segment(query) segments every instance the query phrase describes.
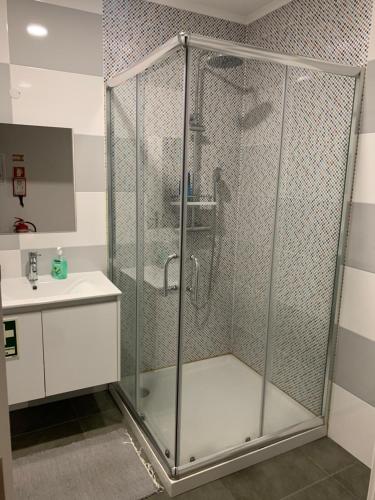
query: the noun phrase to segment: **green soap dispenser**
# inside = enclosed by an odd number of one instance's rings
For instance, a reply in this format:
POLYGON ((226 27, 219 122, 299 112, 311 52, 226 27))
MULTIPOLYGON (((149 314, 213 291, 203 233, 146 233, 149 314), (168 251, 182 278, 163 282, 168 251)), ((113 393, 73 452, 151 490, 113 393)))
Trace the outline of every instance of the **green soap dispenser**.
POLYGON ((68 270, 67 261, 63 256, 63 251, 61 247, 57 247, 57 256, 53 259, 52 263, 52 267, 51 274, 53 278, 58 279, 65 279, 67 278, 68 270))

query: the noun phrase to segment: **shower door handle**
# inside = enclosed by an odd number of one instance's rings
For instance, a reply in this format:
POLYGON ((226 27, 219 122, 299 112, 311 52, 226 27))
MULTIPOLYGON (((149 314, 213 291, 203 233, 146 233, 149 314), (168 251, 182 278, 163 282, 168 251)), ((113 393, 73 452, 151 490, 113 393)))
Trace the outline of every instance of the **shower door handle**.
POLYGON ((190 258, 193 262, 192 286, 186 290, 190 291, 193 297, 193 301, 194 305, 198 305, 198 292, 199 288, 200 268, 200 264, 198 259, 195 255, 191 255, 190 258))
POLYGON ((163 294, 165 298, 170 290, 177 290, 177 285, 168 286, 168 269, 170 262, 174 259, 178 258, 178 254, 174 253, 168 256, 164 264, 164 268, 163 289, 163 294))

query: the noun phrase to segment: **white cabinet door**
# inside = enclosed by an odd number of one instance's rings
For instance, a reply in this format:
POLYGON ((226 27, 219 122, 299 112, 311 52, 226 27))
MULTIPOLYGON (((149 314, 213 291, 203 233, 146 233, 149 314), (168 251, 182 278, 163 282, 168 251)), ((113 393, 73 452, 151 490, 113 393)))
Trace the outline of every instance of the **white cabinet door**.
POLYGON ((117 302, 109 302, 100 304, 70 307, 53 310, 48 310, 42 312, 44 344, 46 392, 46 396, 117 381, 118 362, 117 302))
POLYGON ((4 316, 4 322, 8 319, 16 319, 17 344, 18 352, 17 357, 12 357, 6 358, 7 381, 8 391, 8 400, 9 404, 24 402, 45 397, 44 375, 43 362, 43 344, 41 314, 40 312, 33 313, 25 313, 8 317, 4 316))

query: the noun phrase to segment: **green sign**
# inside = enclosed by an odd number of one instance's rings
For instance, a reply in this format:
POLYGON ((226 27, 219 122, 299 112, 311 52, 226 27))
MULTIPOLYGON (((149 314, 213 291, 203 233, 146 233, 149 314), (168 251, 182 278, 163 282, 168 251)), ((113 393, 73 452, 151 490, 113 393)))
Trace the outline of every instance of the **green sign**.
POLYGON ((4 341, 5 353, 6 357, 12 357, 18 355, 17 344, 16 321, 17 320, 6 320, 3 322, 4 328, 4 341))

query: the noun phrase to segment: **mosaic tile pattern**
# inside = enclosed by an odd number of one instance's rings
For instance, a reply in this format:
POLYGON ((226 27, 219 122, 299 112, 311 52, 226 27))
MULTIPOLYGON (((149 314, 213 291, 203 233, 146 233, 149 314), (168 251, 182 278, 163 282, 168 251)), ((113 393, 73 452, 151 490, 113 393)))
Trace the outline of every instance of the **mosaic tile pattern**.
POLYGON ((172 8, 143 0, 105 0, 103 7, 104 39, 104 73, 108 77, 136 62, 166 41, 181 31, 183 31, 241 42, 245 40, 246 27, 244 25, 212 17, 196 14, 188 11, 172 8))
POLYGON ((275 241, 274 275, 272 284, 270 341, 271 363, 270 378, 282 389, 316 414, 320 414, 323 387, 337 248, 338 243, 346 168, 346 159, 349 140, 354 84, 355 79, 291 68, 288 72, 286 104, 275 241))
MULTIPOLYGON (((193 254, 199 259, 201 270, 198 304, 198 308, 194 306, 189 295, 185 307, 184 362, 225 354, 231 351, 232 305, 237 197, 239 175, 238 166, 240 159, 240 127, 241 103, 244 73, 244 66, 228 69, 211 69, 207 62, 213 54, 192 50, 192 79, 190 91, 191 102, 194 102, 198 62, 200 58, 202 80, 201 91, 202 100, 201 123, 205 128, 197 147, 200 159, 200 183, 201 195, 213 196, 213 173, 218 168, 220 172, 220 180, 218 184, 217 209, 196 209, 194 216, 196 225, 215 227, 216 219, 216 230, 200 233, 187 233, 187 257, 193 254), (213 232, 215 233, 214 250, 212 250, 213 232), (213 256, 213 265, 211 274, 211 260, 213 256)), ((194 152, 193 133, 190 133, 188 169, 194 172, 193 160, 194 152)), ((189 260, 185 265, 188 271, 187 280, 190 285, 192 264, 189 260)))
POLYGON ((237 219, 233 317, 232 352, 259 373, 263 373, 265 358, 265 345, 267 333, 268 308, 272 259, 272 249, 277 188, 280 144, 282 121, 285 68, 277 64, 249 61, 246 65, 246 87, 251 91, 242 99, 240 176, 239 185, 237 219))
POLYGON ((246 43, 282 53, 301 55, 349 65, 363 65, 367 63, 367 55, 371 25, 372 5, 372 0, 313 0, 294 0, 283 7, 254 22, 247 27, 246 43))
MULTIPOLYGON (((179 209, 170 205, 172 198, 178 191, 178 185, 180 177, 183 148, 183 79, 184 51, 181 49, 167 59, 147 70, 140 78, 140 84, 142 99, 141 107, 143 144, 144 210, 143 230, 144 236, 144 266, 154 265, 161 269, 168 255, 179 252, 179 235, 173 228, 179 226, 179 209)), ((144 326, 143 330, 141 364, 142 371, 175 365, 177 361, 178 324, 178 292, 171 292, 165 299, 160 290, 145 284, 143 290, 144 326)))

